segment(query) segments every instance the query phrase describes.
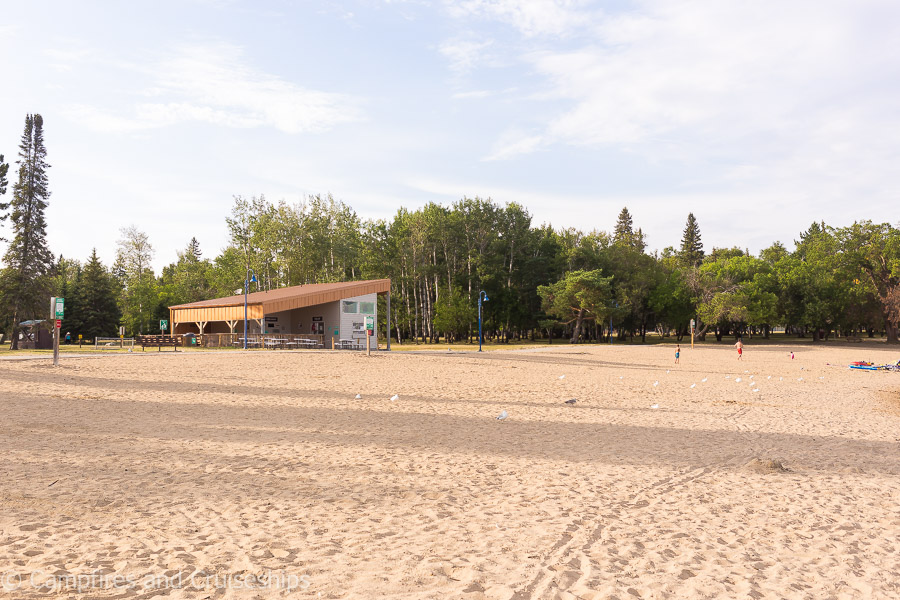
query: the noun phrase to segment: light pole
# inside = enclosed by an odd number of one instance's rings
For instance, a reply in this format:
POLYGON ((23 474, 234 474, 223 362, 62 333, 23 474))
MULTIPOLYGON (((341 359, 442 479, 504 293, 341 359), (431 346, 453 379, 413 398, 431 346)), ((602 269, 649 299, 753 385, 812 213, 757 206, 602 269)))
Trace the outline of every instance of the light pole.
POLYGON ((258 282, 255 273, 252 269, 248 268, 245 281, 244 290, 245 301, 244 304, 244 326, 243 349, 247 350, 248 334, 248 315, 247 300, 249 285, 249 283, 258 282))
POLYGON ((483 351, 482 350, 483 337, 482 332, 482 301, 490 301, 485 291, 480 291, 479 295, 478 306, 479 332, 479 352, 483 351))

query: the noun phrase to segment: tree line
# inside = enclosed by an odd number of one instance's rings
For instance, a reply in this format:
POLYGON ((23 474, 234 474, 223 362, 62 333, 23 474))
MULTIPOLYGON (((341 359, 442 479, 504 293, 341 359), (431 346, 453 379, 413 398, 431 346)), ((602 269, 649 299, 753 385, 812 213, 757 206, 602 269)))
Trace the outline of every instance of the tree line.
MULTIPOLYGON (((106 267, 94 252, 85 262, 52 255, 46 247, 43 214, 49 195, 40 115, 29 115, 19 154, 19 175, 9 203, 0 203, 0 218, 9 217, 12 235, 0 274, 0 321, 15 343, 15 327, 22 318, 44 318, 49 295, 67 297, 65 330, 88 337, 115 335, 120 324, 128 335, 156 332, 170 305, 241 293, 248 268, 257 273, 256 291, 302 284, 381 278, 392 279, 391 336, 401 342, 472 341, 477 333, 477 295, 484 290, 490 299, 483 307, 486 337, 500 341, 559 338, 572 342, 607 341, 612 337, 644 340, 650 332, 682 339, 694 318, 700 339, 752 333, 767 337, 775 326, 818 341, 833 335, 883 335, 897 343, 900 318, 900 230, 889 224, 860 220, 844 228, 815 222, 799 235, 791 252, 778 241, 755 255, 739 248, 714 248, 706 253, 696 217, 688 213, 680 246, 651 252, 626 207, 609 231, 535 225, 527 208, 514 202, 500 204, 490 199, 464 198, 448 206, 432 203, 413 211, 401 207, 391 219, 361 219, 350 206, 330 196, 308 196, 298 203, 270 202, 264 197, 235 197, 227 220, 228 244, 217 256, 205 258, 196 237, 189 240, 173 262, 156 274, 151 266, 156 252, 148 236, 135 225, 122 229, 114 263, 106 267)), ((0 194, 5 193, 7 167, 0 156, 0 194)), ((384 328, 386 306, 380 298, 379 318, 384 328)))

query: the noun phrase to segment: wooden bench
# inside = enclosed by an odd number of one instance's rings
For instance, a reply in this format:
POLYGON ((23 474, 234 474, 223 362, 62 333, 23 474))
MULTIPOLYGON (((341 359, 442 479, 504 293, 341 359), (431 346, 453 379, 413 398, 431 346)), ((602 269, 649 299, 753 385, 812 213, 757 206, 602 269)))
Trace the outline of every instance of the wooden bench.
POLYGON ((137 341, 141 346, 143 352, 146 346, 157 347, 159 352, 163 346, 171 346, 177 353, 177 348, 181 343, 181 336, 163 335, 146 335, 142 336, 137 336, 137 341))

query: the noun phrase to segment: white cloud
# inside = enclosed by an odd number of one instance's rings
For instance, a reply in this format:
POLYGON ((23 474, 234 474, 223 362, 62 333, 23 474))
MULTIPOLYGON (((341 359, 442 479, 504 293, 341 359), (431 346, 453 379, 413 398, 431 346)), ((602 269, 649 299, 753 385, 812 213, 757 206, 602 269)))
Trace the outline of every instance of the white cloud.
POLYGON ((139 102, 123 113, 92 105, 74 104, 67 108, 68 114, 95 130, 109 132, 130 132, 168 126, 187 121, 199 121, 227 127, 241 128, 267 126, 289 133, 326 130, 338 124, 359 119, 360 113, 356 102, 343 95, 307 89, 274 75, 255 70, 244 60, 241 48, 227 44, 183 46, 170 56, 145 70, 146 79, 134 94, 160 100, 156 102, 139 102))
POLYGON ((501 136, 494 146, 491 153, 483 159, 487 161, 502 160, 512 158, 518 155, 531 153, 541 145, 543 138, 539 135, 530 135, 517 131, 509 131, 501 136))
MULTIPOLYGON (((869 192, 896 197, 895 167, 900 154, 900 144, 894 132, 900 130, 900 112, 895 108, 900 78, 900 4, 883 0, 820 3, 810 0, 785 3, 772 0, 739 4, 702 0, 673 3, 666 0, 646 0, 617 15, 594 15, 576 5, 559 9, 588 20, 580 26, 592 33, 566 45, 538 40, 528 46, 521 59, 543 78, 545 88, 536 90, 533 98, 563 104, 527 138, 500 137, 491 158, 508 158, 559 143, 628 153, 642 157, 651 164, 662 162, 705 168, 706 183, 715 182, 739 190, 743 186, 776 188, 799 197, 855 197, 869 192)), ((462 4, 470 17, 480 15, 520 23, 524 43, 534 31, 521 16, 513 18, 512 2, 486 0, 462 4)), ((572 31, 571 18, 548 19, 545 30, 572 31)), ((558 3, 537 3, 546 11, 558 3)))
POLYGON ((509 24, 526 36, 552 35, 557 36, 565 35, 584 26, 588 12, 585 8, 587 3, 581 0, 472 0, 454 1, 447 2, 447 8, 451 15, 457 18, 482 18, 496 20, 509 24))
POLYGON ((459 73, 464 73, 476 66, 482 61, 486 51, 492 44, 493 40, 480 41, 476 41, 468 39, 454 39, 442 43, 439 48, 439 52, 447 58, 450 62, 450 68, 459 73))

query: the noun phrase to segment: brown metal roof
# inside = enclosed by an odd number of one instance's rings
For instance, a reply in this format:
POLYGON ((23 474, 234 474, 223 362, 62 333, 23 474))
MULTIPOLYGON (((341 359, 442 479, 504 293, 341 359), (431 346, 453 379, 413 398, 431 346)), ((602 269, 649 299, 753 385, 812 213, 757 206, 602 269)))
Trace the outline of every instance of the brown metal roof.
MULTIPOLYGON (((262 292, 254 292, 247 295, 247 304, 261 304, 265 313, 269 313, 315 305, 351 297, 374 293, 387 293, 390 289, 390 279, 380 279, 348 282, 300 285, 262 292)), ((245 296, 243 294, 168 307, 172 309, 190 309, 232 306, 243 306, 245 296)))

